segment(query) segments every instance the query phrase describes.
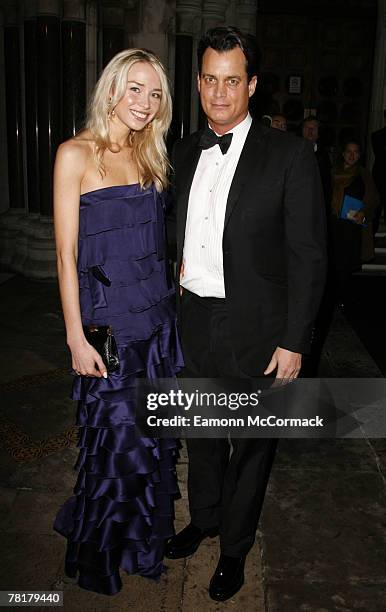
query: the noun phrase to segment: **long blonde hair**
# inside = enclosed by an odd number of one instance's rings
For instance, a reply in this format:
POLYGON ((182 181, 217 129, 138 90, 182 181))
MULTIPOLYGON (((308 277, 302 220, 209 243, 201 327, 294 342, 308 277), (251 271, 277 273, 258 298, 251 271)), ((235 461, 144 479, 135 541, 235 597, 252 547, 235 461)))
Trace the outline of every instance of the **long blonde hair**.
POLYGON ((150 51, 143 49, 130 49, 118 53, 105 68, 96 85, 89 104, 86 126, 92 133, 96 142, 95 153, 95 160, 101 175, 105 174, 103 156, 106 149, 113 150, 109 130, 109 115, 126 92, 127 86, 127 73, 136 62, 149 62, 159 77, 162 91, 159 110, 150 124, 140 131, 131 130, 127 143, 132 149, 132 157, 137 166, 139 175, 139 181, 142 188, 148 187, 154 181, 157 191, 161 191, 167 187, 168 183, 167 177, 169 166, 165 142, 165 138, 171 122, 172 112, 172 104, 168 81, 164 68, 159 59, 150 51))

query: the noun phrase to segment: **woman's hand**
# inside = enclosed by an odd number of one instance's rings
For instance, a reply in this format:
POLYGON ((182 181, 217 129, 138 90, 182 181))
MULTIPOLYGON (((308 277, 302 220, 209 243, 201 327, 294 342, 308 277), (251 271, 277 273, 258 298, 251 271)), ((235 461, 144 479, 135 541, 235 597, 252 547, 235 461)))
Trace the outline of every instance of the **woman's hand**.
POLYGON ((100 354, 84 339, 84 340, 69 345, 72 357, 72 368, 78 375, 98 377, 99 378, 103 377, 107 379, 107 370, 100 354))
POLYGON ((356 211, 352 216, 352 220, 356 222, 355 223, 362 225, 363 224, 365 220, 365 216, 364 212, 359 210, 360 211, 356 211))

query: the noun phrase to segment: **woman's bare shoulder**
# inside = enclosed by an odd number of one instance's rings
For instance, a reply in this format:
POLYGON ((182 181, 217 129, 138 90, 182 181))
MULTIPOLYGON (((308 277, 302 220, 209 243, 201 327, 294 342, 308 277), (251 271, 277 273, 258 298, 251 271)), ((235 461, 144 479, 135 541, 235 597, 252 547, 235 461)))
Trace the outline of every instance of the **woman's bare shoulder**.
POLYGON ((83 131, 64 142, 59 146, 56 159, 63 163, 73 163, 85 165, 89 159, 93 155, 94 145, 94 141, 89 130, 83 130, 83 131))

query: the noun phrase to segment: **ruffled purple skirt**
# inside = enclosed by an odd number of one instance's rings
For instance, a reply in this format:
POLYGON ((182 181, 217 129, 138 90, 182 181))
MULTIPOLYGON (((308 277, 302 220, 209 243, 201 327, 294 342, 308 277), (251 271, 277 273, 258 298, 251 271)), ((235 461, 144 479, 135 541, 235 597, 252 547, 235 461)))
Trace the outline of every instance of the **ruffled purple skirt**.
POLYGON ((79 447, 80 451, 75 468, 79 473, 73 496, 64 503, 55 520, 54 529, 68 539, 65 567, 67 576, 78 577, 79 586, 100 593, 113 595, 121 589, 120 567, 128 573, 158 579, 164 568, 162 561, 165 538, 173 536, 174 501, 179 495, 175 467, 178 452, 175 440, 136 438, 135 421, 135 377, 140 374, 168 377, 175 375, 175 351, 170 357, 170 347, 176 346, 173 338, 175 330, 161 328, 150 340, 132 344, 120 354, 120 372, 111 374, 107 380, 79 377, 75 379, 72 398, 78 400, 77 423, 80 427, 79 447), (151 362, 140 364, 146 353, 151 362))

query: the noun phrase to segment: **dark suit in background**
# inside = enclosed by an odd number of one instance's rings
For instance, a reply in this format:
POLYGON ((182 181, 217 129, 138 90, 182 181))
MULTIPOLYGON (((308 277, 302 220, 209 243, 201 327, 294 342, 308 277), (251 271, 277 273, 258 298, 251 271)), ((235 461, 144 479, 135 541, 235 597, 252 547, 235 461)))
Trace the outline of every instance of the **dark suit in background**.
POLYGON ((372 147, 375 157, 372 174, 380 196, 380 204, 376 211, 373 223, 374 233, 378 231, 381 216, 383 211, 384 220, 386 223, 386 125, 385 127, 371 134, 372 147))

